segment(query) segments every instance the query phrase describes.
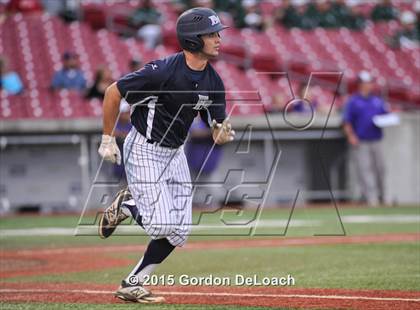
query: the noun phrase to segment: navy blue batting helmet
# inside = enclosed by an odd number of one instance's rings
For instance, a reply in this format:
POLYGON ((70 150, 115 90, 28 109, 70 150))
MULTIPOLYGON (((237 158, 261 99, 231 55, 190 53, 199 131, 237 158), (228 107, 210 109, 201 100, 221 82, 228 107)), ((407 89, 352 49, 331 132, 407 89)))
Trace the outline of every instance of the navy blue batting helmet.
POLYGON ((176 28, 178 40, 183 49, 193 52, 198 52, 204 47, 204 43, 200 36, 211 33, 218 32, 228 27, 223 25, 215 12, 208 8, 197 7, 187 10, 180 15, 177 21, 176 28))

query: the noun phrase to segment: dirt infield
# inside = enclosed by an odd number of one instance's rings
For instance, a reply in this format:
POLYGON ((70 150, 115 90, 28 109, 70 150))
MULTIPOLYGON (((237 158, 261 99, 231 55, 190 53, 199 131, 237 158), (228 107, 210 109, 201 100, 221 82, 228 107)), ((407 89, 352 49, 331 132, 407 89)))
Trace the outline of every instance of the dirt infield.
MULTIPOLYGON (((333 289, 312 289, 273 287, 242 287, 230 286, 226 287, 192 286, 161 286, 153 288, 155 293, 163 295, 169 304, 194 304, 284 307, 305 308, 378 309, 420 309, 420 291, 365 290, 333 289)), ((88 248, 84 247, 52 249, 1 251, 0 256, 0 279, 6 279, 11 277, 87 271, 98 270, 130 264, 132 260, 109 257, 105 260, 98 259, 98 253, 118 252, 128 252, 142 250, 143 246, 116 246, 106 247, 99 246, 88 248)), ((7 302, 45 302, 98 303, 105 304, 122 302, 112 296, 116 285, 104 285, 84 283, 14 283, 0 282, 0 301, 7 302)), ((264 239, 221 241, 191 242, 184 250, 254 247, 263 247, 305 245, 366 243, 401 242, 420 241, 420 234, 388 234, 382 235, 351 237, 322 237, 300 238, 264 239)))
MULTIPOLYGON (((366 309, 418 309, 420 305, 420 292, 398 291, 364 290, 324 289, 263 288, 259 287, 246 288, 230 287, 186 287, 175 286, 171 287, 154 287, 153 291, 157 294, 164 296, 168 304, 197 304, 251 306, 286 307, 303 308, 366 309)), ((112 296, 116 286, 91 284, 75 284, 51 283, 45 284, 37 283, 36 285, 27 283, 0 283, 0 300, 10 302, 26 302, 91 303, 106 304, 123 302, 112 296)))

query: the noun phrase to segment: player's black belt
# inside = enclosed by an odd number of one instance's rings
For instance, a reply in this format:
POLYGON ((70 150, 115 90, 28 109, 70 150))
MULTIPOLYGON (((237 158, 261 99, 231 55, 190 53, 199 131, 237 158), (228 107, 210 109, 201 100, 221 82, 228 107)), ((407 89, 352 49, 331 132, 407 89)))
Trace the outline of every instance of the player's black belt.
POLYGON ((173 149, 177 149, 179 147, 176 147, 160 143, 162 144, 159 144, 159 142, 157 142, 151 139, 147 139, 146 142, 150 144, 157 145, 164 147, 173 149))

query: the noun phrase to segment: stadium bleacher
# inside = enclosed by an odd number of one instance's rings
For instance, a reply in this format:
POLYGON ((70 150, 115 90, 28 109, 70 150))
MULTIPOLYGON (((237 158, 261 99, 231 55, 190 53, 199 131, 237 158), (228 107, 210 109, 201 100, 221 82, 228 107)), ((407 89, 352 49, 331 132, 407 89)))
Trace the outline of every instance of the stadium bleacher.
MULTIPOLYGON (((277 25, 263 32, 232 28, 223 33, 223 57, 214 64, 223 79, 231 101, 249 99, 243 91, 260 91, 262 104, 241 105, 233 114, 261 114, 271 104, 273 95, 280 93, 289 98, 290 88, 277 74, 262 74, 258 72, 291 72, 307 79, 312 71, 343 71, 348 90, 352 90, 357 72, 365 68, 370 71, 391 103, 404 103, 403 107, 420 106, 420 56, 419 49, 391 49, 384 41, 384 37, 392 34, 398 28, 398 21, 375 23, 369 22, 363 31, 357 32, 343 28, 334 30, 318 28, 310 32, 295 28, 290 30, 277 25)), ((128 72, 128 61, 133 58, 141 58, 144 62, 170 54, 178 49, 174 30, 177 14, 169 2, 154 1, 156 7, 164 16, 163 34, 164 44, 153 50, 146 49, 143 43, 133 38, 124 38, 105 27, 111 15, 119 12, 132 10, 136 2, 112 2, 84 1, 82 5, 84 20, 66 23, 56 16, 43 12, 36 12, 29 14, 16 13, 8 15, 0 25, 0 53, 5 55, 11 68, 19 73, 25 88, 24 94, 12 95, 1 92, 0 119, 38 118, 64 118, 97 117, 101 115, 101 102, 94 100, 88 101, 77 93, 65 90, 53 93, 49 89, 53 73, 61 67, 61 55, 68 50, 73 50, 79 55, 81 67, 89 83, 93 80, 95 70, 103 64, 110 68, 115 79, 128 72)), ((334 88, 329 88, 318 86, 313 88, 313 95, 323 102, 333 95, 334 88)), ((267 16, 275 7, 277 2, 267 1, 262 3, 262 13, 267 16)), ((363 9, 367 11, 372 7, 365 5, 363 9)), ((401 3, 402 9, 408 4, 401 3)), ((297 81, 291 85, 297 87, 297 81)))

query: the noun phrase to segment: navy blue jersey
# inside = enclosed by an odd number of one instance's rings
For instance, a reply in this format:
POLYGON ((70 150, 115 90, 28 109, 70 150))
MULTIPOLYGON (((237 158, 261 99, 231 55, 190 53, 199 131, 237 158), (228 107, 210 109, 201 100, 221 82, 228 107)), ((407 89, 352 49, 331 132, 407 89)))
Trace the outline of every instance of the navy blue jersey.
POLYGON ((192 70, 187 66, 184 53, 180 52, 160 60, 152 61, 139 70, 129 74, 117 81, 117 86, 121 94, 131 106, 131 121, 134 127, 145 137, 164 146, 175 148, 180 146, 184 143, 191 125, 198 112, 201 117, 209 126, 214 118, 218 122, 222 122, 225 118, 225 91, 223 82, 209 62, 203 71, 199 72, 192 70))

